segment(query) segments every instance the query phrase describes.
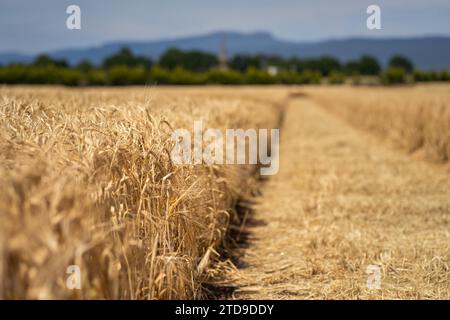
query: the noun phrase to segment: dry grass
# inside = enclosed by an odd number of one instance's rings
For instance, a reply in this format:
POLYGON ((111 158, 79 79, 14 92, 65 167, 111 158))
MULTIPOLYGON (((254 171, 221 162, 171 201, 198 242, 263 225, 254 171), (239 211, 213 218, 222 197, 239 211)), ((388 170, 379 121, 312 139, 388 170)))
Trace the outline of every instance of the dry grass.
POLYGON ((244 166, 173 166, 169 158, 171 130, 175 128, 192 128, 192 121, 202 119, 207 127, 220 128, 271 128, 277 125, 279 110, 273 102, 281 99, 284 91, 275 89, 256 95, 250 89, 230 90, 210 88, 206 95, 199 89, 85 89, 5 87, 0 89, 0 298, 92 298, 169 299, 201 298, 204 294, 201 285, 211 271, 211 262, 216 256, 215 251, 222 242, 237 201, 251 190, 253 168, 244 166), (73 263, 81 267, 82 289, 70 291, 66 287, 66 268, 73 263))
MULTIPOLYGON (((286 111, 281 139, 280 170, 277 176, 272 177, 264 186, 249 227, 249 247, 241 251, 239 276, 233 283, 241 288, 234 293, 235 298, 258 299, 450 299, 450 173, 443 167, 412 159, 410 155, 380 143, 380 139, 353 128, 327 111, 331 106, 320 107, 310 99, 303 98, 291 102, 286 111), (367 286, 366 268, 370 265, 378 265, 381 271, 381 290, 371 290, 367 286)), ((339 102, 339 90, 358 98, 358 90, 310 88, 328 97, 327 102, 339 102)), ((345 103, 334 107, 345 108, 345 103)), ((401 96, 402 89, 394 92, 401 96)))
POLYGON ((450 174, 448 167, 417 160, 424 158, 439 162, 449 161, 449 86, 429 85, 406 88, 386 88, 314 87, 302 88, 284 111, 280 108, 290 90, 285 88, 163 88, 83 89, 8 87, 0 88, 0 298, 120 298, 149 299, 204 298, 203 284, 212 277, 224 280, 225 285, 238 286, 235 298, 336 298, 341 299, 450 298, 450 174), (240 199, 246 199, 255 187, 254 166, 172 166, 168 156, 171 130, 178 127, 191 128, 194 120, 203 119, 205 126, 215 128, 278 128, 280 113, 285 117, 281 131, 280 172, 261 185, 263 193, 248 224, 249 247, 238 251, 242 254, 238 270, 226 262, 216 263, 217 249, 222 245, 231 220, 236 219, 235 206, 240 199), (67 265, 81 265, 82 291, 68 291, 65 284, 67 265), (372 264, 380 266, 382 273, 381 290, 368 290, 366 268, 372 264), (381 144, 381 140, 389 141, 394 147, 381 144))
POLYGON ((438 85, 434 84, 413 87, 395 88, 356 88, 352 87, 327 89, 315 88, 309 91, 312 97, 318 101, 324 108, 344 118, 355 126, 369 131, 403 149, 411 153, 417 153, 418 157, 423 157, 434 162, 447 162, 450 158, 450 93, 448 85, 438 85))

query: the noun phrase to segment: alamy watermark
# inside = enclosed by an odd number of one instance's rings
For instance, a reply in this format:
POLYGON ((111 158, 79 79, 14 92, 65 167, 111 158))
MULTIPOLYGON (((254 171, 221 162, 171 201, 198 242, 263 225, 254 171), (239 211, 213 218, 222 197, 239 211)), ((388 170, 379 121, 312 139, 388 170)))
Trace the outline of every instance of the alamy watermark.
POLYGON ((366 274, 368 275, 366 285, 367 283, 367 288, 370 290, 376 290, 381 289, 381 270, 380 266, 376 265, 368 265, 366 269, 366 274))
POLYGON ((261 165, 260 171, 261 175, 273 175, 277 173, 279 168, 279 129, 270 129, 270 137, 267 129, 226 129, 225 134, 219 129, 208 128, 203 132, 203 121, 195 121, 193 127, 193 138, 190 130, 184 129, 177 129, 172 132, 172 139, 174 142, 174 146, 171 152, 171 159, 174 164, 256 164, 261 165))
POLYGON ((80 30, 81 28, 81 10, 79 6, 77 5, 69 5, 66 9, 66 13, 69 15, 66 20, 66 25, 67 29, 72 30, 80 30))
MULTIPOLYGON (((70 15, 66 18, 66 25, 67 29, 72 30, 81 30, 81 8, 77 5, 73 4, 66 7, 66 14, 70 15)), ((369 30, 381 30, 381 9, 379 5, 373 4, 367 7, 366 12, 369 16, 366 21, 366 25, 369 30)))
POLYGON ((366 25, 369 30, 380 30, 381 28, 381 8, 377 5, 374 5, 374 4, 367 7, 366 12, 369 16, 366 21, 366 25))
POLYGON ((69 265, 66 270, 66 272, 69 276, 66 279, 66 287, 71 290, 80 290, 81 288, 81 271, 79 266, 77 265, 69 265))
MULTIPOLYGON (((67 29, 72 30, 81 30, 81 7, 75 4, 70 4, 66 9, 66 14, 70 15, 66 18, 66 25, 67 29)), ((381 10, 380 5, 372 4, 367 7, 366 12, 369 16, 366 21, 367 29, 372 30, 381 30, 381 10)))

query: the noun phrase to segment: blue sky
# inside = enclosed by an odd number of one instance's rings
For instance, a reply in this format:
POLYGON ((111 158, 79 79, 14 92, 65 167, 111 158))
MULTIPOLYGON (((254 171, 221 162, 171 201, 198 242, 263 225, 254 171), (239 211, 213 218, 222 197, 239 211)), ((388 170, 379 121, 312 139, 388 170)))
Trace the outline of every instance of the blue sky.
POLYGON ((117 40, 150 40, 200 34, 216 31, 268 31, 280 38, 298 41, 313 41, 332 38, 341 38, 355 36, 382 37, 415 36, 420 35, 450 35, 450 0, 332 0, 328 1, 318 0, 228 0, 224 1, 208 0, 162 0, 158 1, 130 0, 126 1, 106 0, 43 0, 35 1, 13 0, 0 0, 0 51, 13 51, 27 53, 34 53, 61 48, 94 46, 117 40), (371 4, 378 4, 381 8, 382 30, 369 31, 366 27, 366 7, 371 4), (66 25, 66 7, 71 4, 79 5, 81 9, 82 30, 67 30, 66 25))

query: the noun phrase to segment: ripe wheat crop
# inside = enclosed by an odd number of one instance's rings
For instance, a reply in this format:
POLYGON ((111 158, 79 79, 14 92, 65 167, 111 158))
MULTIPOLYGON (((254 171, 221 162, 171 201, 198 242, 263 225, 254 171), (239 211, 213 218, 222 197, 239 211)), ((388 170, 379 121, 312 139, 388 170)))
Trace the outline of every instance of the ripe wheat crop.
POLYGON ((344 299, 445 298, 449 296, 448 238, 449 188, 447 167, 426 162, 448 163, 450 155, 450 96, 447 86, 433 84, 413 87, 288 87, 96 88, 72 89, 57 87, 1 87, 0 95, 0 299, 105 299, 199 299, 222 294, 214 285, 233 289, 230 297, 259 298, 339 298, 344 299), (170 153, 175 143, 171 133, 182 127, 195 137, 193 124, 201 120, 203 129, 281 129, 279 172, 263 184, 258 182, 260 171, 257 165, 174 163, 170 153), (68 267, 79 266, 81 281, 80 291, 68 288, 68 267), (373 266, 380 271, 380 288, 374 291, 367 287, 367 268, 373 266), (229 251, 227 242, 246 238, 248 246, 229 251), (242 216, 235 208, 252 207, 242 216), (242 263, 234 266, 224 253, 242 263), (236 232, 243 237, 228 237, 236 232))
POLYGON ((280 90, 271 91, 264 97, 243 88, 238 95, 231 90, 216 90, 211 87, 206 95, 195 89, 161 89, 145 88, 107 89, 7 88, 1 88, 0 116, 0 298, 77 298, 182 299, 203 297, 202 283, 215 272, 213 263, 231 220, 236 218, 234 208, 237 201, 252 191, 254 166, 218 165, 173 165, 169 157, 171 145, 170 134, 175 127, 191 128, 193 121, 201 119, 206 125, 216 128, 270 128, 278 126, 279 109, 274 102, 282 95, 280 90), (81 290, 68 290, 66 286, 66 267, 77 264, 81 271, 81 290))
POLYGON ((394 88, 356 88, 352 87, 342 88, 314 88, 310 90, 311 96, 317 99, 324 108, 342 117, 355 126, 364 129, 401 148, 410 153, 414 153, 420 158, 425 158, 433 162, 444 163, 450 160, 450 93, 447 86, 434 84, 414 87, 394 88))

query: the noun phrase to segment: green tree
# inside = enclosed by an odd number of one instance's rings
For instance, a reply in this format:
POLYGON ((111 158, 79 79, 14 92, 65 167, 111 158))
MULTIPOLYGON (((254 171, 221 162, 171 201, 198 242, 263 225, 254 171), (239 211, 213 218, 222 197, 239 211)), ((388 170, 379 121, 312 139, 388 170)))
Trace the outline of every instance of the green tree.
POLYGON ((129 67, 125 65, 117 65, 108 69, 108 78, 109 84, 114 85, 141 85, 145 84, 149 80, 149 76, 145 69, 141 66, 137 67, 129 67))
POLYGON ((94 67, 90 61, 86 60, 81 60, 77 66, 77 69, 83 72, 87 72, 90 71, 95 68, 94 67))
POLYGON ((164 68, 171 70, 178 68, 182 68, 190 71, 197 72, 201 72, 206 71, 218 65, 218 61, 215 55, 196 50, 184 52, 176 48, 172 48, 167 50, 159 59, 159 64, 164 68))
POLYGON ((386 85, 397 84, 401 84, 406 82, 407 78, 405 69, 396 67, 391 67, 386 70, 386 71, 382 73, 380 79, 382 83, 386 85))
POLYGON ((243 74, 237 71, 233 70, 228 70, 212 69, 206 73, 206 79, 207 83, 216 84, 241 84, 245 81, 244 80, 243 74))
POLYGON ((249 68, 248 68, 245 74, 245 81, 249 84, 271 84, 276 83, 276 78, 271 76, 266 70, 259 70, 255 68, 251 67, 249 68))
POLYGON ((406 57, 401 55, 394 55, 389 61, 389 67, 392 68, 401 68, 407 72, 407 73, 411 73, 413 71, 414 67, 413 63, 406 57))
POLYGON ((110 56, 105 58, 102 64, 104 68, 110 68, 116 66, 139 67, 150 68, 152 64, 152 60, 142 56, 135 56, 130 49, 126 48, 122 48, 119 52, 110 56))
POLYGON ((176 68, 177 67, 182 67, 184 63, 184 56, 182 51, 178 49, 174 48, 170 48, 172 49, 168 49, 163 55, 162 54, 159 60, 159 65, 164 68, 167 69, 171 70, 176 68))
POLYGON ((260 69, 262 66, 261 56, 254 56, 250 55, 238 54, 239 55, 235 55, 229 62, 229 65, 231 69, 237 70, 241 72, 245 72, 247 69, 252 68, 260 69))
POLYGON ((373 57, 368 55, 363 55, 359 60, 359 68, 360 74, 365 75, 377 75, 381 72, 381 67, 377 60, 373 57))
POLYGON ((341 69, 341 65, 339 61, 333 57, 328 56, 324 56, 317 59, 315 60, 316 68, 312 69, 309 70, 313 70, 318 71, 324 76, 328 76, 331 72, 336 71, 340 71, 341 69))
POLYGON ((51 66, 60 67, 68 67, 68 63, 65 60, 61 59, 53 59, 48 56, 49 55, 41 54, 36 57, 32 64, 33 66, 40 67, 47 67, 51 66))
POLYGON ((345 67, 345 71, 346 70, 348 74, 373 75, 378 75, 381 71, 381 67, 378 61, 374 57, 367 55, 363 55, 362 57, 357 60, 352 60, 347 63, 345 67))
POLYGON ((349 74, 351 75, 360 74, 360 65, 358 60, 349 60, 345 65, 345 71, 349 74))
POLYGON ((201 72, 206 71, 218 65, 218 60, 215 55, 199 51, 189 51, 184 54, 184 67, 191 71, 197 72, 201 72))
POLYGON ((333 71, 340 71, 342 68, 341 64, 338 60, 333 57, 329 56, 323 56, 318 58, 302 59, 297 59, 295 58, 290 60, 286 63, 290 69, 294 69, 299 72, 311 71, 320 72, 322 76, 327 76, 333 71))
POLYGON ((345 75, 337 71, 333 71, 329 74, 328 79, 329 83, 332 84, 343 84, 345 81, 345 75))

